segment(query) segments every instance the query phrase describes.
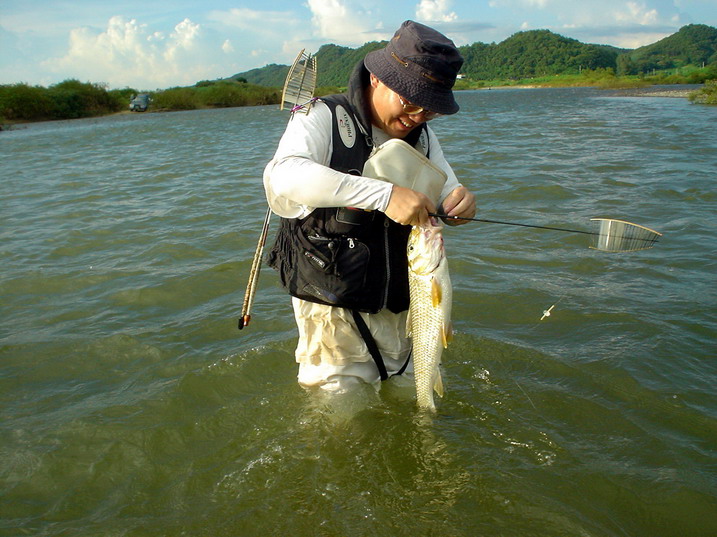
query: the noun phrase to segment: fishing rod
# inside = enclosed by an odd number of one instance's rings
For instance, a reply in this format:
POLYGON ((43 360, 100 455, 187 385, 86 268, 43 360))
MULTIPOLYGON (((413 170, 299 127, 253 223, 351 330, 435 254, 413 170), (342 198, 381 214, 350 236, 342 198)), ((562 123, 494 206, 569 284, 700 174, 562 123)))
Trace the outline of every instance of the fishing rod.
POLYGON ((593 237, 591 248, 608 252, 626 252, 652 248, 663 234, 644 226, 621 220, 602 218, 594 218, 590 220, 599 224, 599 231, 595 232, 550 226, 544 226, 487 219, 461 217, 435 213, 429 213, 429 216, 455 220, 462 220, 539 229, 565 232, 589 235, 593 237))
POLYGON ((478 222, 497 224, 516 226, 523 227, 541 229, 552 230, 575 233, 594 235, 595 233, 587 231, 547 226, 543 226, 521 223, 509 222, 496 220, 473 218, 460 217, 434 213, 428 213, 430 216, 456 220, 468 220, 478 222))

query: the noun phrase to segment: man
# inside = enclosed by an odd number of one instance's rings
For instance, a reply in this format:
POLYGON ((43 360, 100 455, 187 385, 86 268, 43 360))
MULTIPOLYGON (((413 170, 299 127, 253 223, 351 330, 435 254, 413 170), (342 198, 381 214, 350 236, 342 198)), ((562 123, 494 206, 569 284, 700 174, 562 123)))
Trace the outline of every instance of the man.
MULTIPOLYGON (((411 374, 410 341, 404 336, 408 303, 406 244, 410 226, 428 223, 430 214, 439 211, 450 216, 470 218, 475 215, 474 195, 459 183, 427 122, 439 115, 454 114, 460 109, 451 91, 463 60, 452 41, 433 29, 412 21, 405 21, 385 48, 369 53, 352 73, 347 94, 328 96, 315 103, 308 114, 295 114, 289 123, 275 155, 264 171, 264 185, 271 210, 282 218, 275 245, 269 255, 269 264, 278 270, 283 284, 291 294, 299 335, 296 357, 299 367, 298 381, 305 386, 317 386, 330 391, 343 391, 362 381, 378 387, 381 380, 399 373, 411 374), (403 140, 425 155, 447 175, 438 209, 425 194, 384 181, 360 175, 372 150, 393 137, 403 140)), ((450 225, 466 221, 447 220, 450 225)))

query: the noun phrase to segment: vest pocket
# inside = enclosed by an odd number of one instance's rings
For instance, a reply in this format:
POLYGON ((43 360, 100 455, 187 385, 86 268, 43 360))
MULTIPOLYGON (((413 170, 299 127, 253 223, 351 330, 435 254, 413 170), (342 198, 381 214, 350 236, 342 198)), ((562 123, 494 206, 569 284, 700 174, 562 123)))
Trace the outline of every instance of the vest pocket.
POLYGON ((341 237, 326 237, 313 233, 306 235, 298 228, 294 237, 298 243, 297 270, 298 276, 296 291, 299 298, 331 305, 367 311, 375 308, 366 304, 371 300, 366 295, 365 285, 371 256, 368 246, 357 238, 341 237))

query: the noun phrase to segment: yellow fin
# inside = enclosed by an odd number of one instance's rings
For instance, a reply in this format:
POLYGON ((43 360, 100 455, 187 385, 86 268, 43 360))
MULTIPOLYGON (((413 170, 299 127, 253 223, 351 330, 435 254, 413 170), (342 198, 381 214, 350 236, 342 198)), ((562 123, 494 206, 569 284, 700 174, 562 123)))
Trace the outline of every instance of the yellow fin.
POLYGON ((431 290, 432 304, 434 308, 440 304, 442 300, 442 289, 439 283, 436 278, 432 278, 432 286, 431 290))
POLYGON ((444 395, 444 390, 441 373, 439 369, 436 375, 436 379, 434 385, 434 391, 441 397, 445 396, 444 395))
POLYGON ((442 325, 441 335, 442 339, 443 348, 447 348, 448 344, 453 340, 453 333, 452 322, 449 321, 448 324, 442 325))

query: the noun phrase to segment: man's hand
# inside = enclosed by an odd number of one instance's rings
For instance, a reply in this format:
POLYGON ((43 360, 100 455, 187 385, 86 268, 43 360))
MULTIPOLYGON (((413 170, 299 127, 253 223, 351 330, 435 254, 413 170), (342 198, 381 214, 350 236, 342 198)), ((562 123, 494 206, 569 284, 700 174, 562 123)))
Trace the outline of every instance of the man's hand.
POLYGON ((428 213, 435 213, 435 206, 428 197, 421 193, 404 187, 393 185, 390 199, 387 207, 385 213, 391 220, 403 225, 426 225, 429 221, 428 213))
POLYGON ((448 225, 460 225, 468 223, 468 220, 460 220, 460 217, 469 218, 475 217, 476 212, 475 197, 468 189, 463 186, 459 186, 450 193, 442 203, 443 213, 451 217, 444 220, 448 225))

